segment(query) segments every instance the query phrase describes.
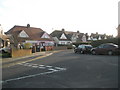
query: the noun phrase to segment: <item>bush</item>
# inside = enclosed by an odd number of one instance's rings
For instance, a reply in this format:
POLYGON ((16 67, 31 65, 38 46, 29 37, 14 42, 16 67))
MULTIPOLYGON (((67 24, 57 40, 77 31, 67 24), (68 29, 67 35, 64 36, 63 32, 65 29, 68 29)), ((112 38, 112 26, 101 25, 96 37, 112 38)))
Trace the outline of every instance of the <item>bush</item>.
POLYGON ((75 45, 77 47, 82 44, 86 44, 87 45, 92 43, 89 42, 82 42, 78 43, 73 43, 73 45, 75 45))
POLYGON ((11 56, 11 54, 9 53, 0 53, 0 59, 1 57, 4 58, 10 58, 11 56))
POLYGON ((118 45, 120 41, 120 38, 112 38, 110 39, 101 40, 93 41, 92 40, 91 45, 94 47, 96 47, 100 45, 100 44, 109 43, 113 43, 118 45))
POLYGON ((31 43, 25 43, 24 45, 24 49, 30 49, 32 45, 31 43))
POLYGON ((71 44, 67 46, 67 49, 72 49, 73 48, 73 44, 71 44))

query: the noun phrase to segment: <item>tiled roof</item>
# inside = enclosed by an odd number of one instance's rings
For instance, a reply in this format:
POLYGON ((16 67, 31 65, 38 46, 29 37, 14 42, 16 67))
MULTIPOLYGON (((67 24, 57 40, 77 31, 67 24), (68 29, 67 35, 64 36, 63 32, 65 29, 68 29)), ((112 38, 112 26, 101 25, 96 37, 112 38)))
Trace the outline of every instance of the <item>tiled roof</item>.
POLYGON ((0 34, 0 38, 3 40, 7 41, 10 37, 11 36, 5 35, 0 34))

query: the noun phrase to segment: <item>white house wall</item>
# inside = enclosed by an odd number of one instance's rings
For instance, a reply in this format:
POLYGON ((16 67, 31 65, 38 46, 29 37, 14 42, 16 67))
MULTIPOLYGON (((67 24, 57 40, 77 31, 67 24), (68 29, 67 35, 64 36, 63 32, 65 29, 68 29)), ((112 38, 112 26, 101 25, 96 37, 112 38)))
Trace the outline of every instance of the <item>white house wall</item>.
POLYGON ((69 41, 59 41, 59 44, 66 45, 73 42, 69 41))
POLYGON ((24 43, 26 43, 37 44, 38 45, 43 42, 47 45, 49 44, 50 45, 54 45, 54 42, 52 41, 35 41, 29 40, 24 43))
POLYGON ((86 42, 86 37, 87 36, 83 35, 82 40, 84 42, 86 42))

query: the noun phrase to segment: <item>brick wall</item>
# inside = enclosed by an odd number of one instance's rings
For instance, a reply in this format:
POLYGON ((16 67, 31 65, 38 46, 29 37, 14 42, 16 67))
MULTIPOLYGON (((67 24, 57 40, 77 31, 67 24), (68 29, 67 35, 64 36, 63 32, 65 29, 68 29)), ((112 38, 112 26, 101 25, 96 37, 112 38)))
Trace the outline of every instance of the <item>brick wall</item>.
POLYGON ((26 56, 32 54, 31 49, 12 49, 12 54, 11 52, 12 56, 11 54, 12 57, 17 57, 26 56))

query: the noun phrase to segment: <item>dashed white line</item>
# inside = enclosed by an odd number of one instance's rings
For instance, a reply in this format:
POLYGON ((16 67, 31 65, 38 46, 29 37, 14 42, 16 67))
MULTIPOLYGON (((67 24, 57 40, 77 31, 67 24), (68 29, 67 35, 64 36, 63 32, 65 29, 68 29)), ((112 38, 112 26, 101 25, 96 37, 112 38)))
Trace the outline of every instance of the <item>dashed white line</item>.
POLYGON ((44 65, 38 65, 41 66, 46 66, 44 65))
POLYGON ((54 67, 52 66, 45 66, 49 68, 54 67))
POLYGON ((42 75, 48 74, 60 71, 66 70, 66 68, 56 67, 44 65, 33 64, 31 63, 19 63, 19 65, 21 65, 35 68, 45 69, 50 70, 50 71, 36 74, 32 75, 25 76, 17 78, 9 79, 4 81, 0 81, 0 83, 5 83, 6 82, 18 80, 28 78, 37 76, 42 75))
POLYGON ((31 66, 34 68, 38 68, 38 66, 31 66))
POLYGON ((37 68, 44 69, 45 69, 45 67, 39 67, 37 68))

